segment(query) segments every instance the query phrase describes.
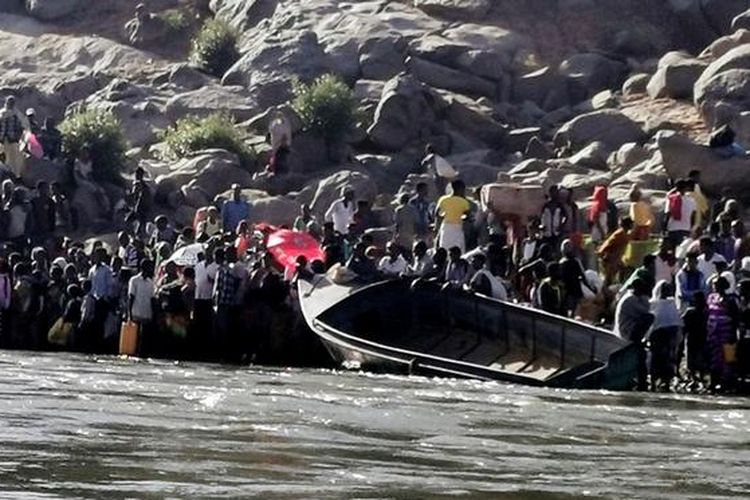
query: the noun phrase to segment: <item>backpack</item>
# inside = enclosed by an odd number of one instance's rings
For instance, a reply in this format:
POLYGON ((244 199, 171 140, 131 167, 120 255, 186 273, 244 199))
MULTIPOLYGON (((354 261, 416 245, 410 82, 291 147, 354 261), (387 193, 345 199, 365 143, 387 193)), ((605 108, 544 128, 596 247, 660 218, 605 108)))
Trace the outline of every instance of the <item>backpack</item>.
POLYGON ((680 221, 682 218, 682 195, 679 193, 672 193, 668 195, 668 207, 671 220, 680 221))

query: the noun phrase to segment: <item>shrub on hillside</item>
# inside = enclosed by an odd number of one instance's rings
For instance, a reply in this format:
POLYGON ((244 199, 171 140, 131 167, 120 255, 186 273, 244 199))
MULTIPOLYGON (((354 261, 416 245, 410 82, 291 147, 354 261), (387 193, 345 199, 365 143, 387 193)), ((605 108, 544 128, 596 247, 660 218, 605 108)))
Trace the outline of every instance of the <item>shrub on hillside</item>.
POLYGON ((68 116, 60 126, 63 139, 63 150, 72 161, 85 147, 89 150, 94 168, 92 174, 95 180, 99 181, 117 183, 122 182, 121 173, 126 165, 127 143, 120 122, 111 112, 99 110, 87 110, 68 116))
POLYGON ((184 33, 190 26, 190 21, 183 11, 176 9, 171 9, 159 14, 160 19, 163 21, 170 35, 176 36, 184 33))
POLYGON ((164 137, 168 150, 174 157, 183 158, 201 150, 212 149, 223 149, 237 155, 242 165, 247 168, 253 166, 255 157, 254 152, 244 141, 245 137, 235 126, 230 118, 226 114, 216 113, 204 118, 189 117, 181 119, 165 131, 164 137))
POLYGON ((199 66, 212 75, 220 78, 240 57, 238 46, 238 33, 226 23, 217 19, 211 19, 205 23, 192 42, 191 57, 193 63, 199 66))
POLYGON ((296 83, 295 88, 295 98, 293 102, 293 107, 302 120, 305 129, 319 134, 330 144, 340 140, 348 133, 356 122, 357 104, 352 91, 341 79, 334 75, 329 74, 320 77, 310 84, 296 83))

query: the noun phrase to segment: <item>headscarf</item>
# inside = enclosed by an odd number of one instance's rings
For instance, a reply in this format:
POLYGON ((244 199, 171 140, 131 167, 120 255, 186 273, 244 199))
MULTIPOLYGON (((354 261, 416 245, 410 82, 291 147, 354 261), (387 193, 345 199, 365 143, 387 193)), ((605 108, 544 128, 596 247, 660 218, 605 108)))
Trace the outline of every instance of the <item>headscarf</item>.
POLYGON ((589 211, 589 223, 596 223, 602 213, 606 213, 608 208, 608 191, 606 186, 601 185, 594 188, 593 197, 593 201, 589 211))

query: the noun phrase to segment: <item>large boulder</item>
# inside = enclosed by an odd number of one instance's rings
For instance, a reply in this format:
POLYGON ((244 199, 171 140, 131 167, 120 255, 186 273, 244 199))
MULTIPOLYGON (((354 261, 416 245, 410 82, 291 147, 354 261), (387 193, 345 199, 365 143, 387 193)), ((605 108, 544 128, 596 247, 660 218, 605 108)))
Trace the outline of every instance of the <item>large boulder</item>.
POLYGON ((546 110, 556 109, 569 103, 568 90, 568 84, 565 77, 559 74, 559 72, 554 68, 547 66, 530 73, 525 74, 515 80, 513 84, 512 95, 513 101, 520 102, 530 101, 535 103, 546 110))
POLYGON ((746 29, 739 29, 732 34, 716 39, 702 51, 699 56, 700 59, 712 61, 721 57, 732 49, 744 44, 750 43, 750 31, 746 29))
POLYGON ((366 40, 360 48, 359 61, 362 77, 369 80, 387 80, 401 73, 405 68, 405 63, 407 44, 406 40, 400 36, 385 36, 366 40))
POLYGON ((691 99, 693 95, 693 90, 695 83, 709 65, 705 62, 688 56, 682 57, 682 53, 669 53, 660 60, 657 70, 648 83, 647 90, 650 97, 654 99, 658 98, 691 99))
POLYGON ((750 42, 733 48, 710 64, 701 75, 699 79, 695 82, 694 95, 702 94, 702 87, 711 79, 718 74, 733 69, 750 69, 750 42))
POLYGON ((445 97, 447 105, 445 115, 448 122, 463 134, 471 138, 475 138, 496 149, 500 148, 507 133, 506 128, 492 118, 492 110, 466 98, 454 95, 445 97))
POLYGON ((223 19, 236 29, 242 31, 253 28, 263 20, 273 15, 278 5, 279 0, 210 0, 209 7, 216 17, 223 19))
POLYGON ((646 73, 638 73, 630 77, 624 82, 621 90, 624 96, 631 96, 643 94, 647 93, 647 87, 650 80, 651 76, 646 73))
POLYGON ((712 127, 734 122, 739 117, 740 113, 747 109, 750 104, 750 69, 733 69, 716 75, 696 88, 698 92, 695 97, 695 102, 700 110, 705 122, 712 127))
POLYGON ((310 30, 300 32, 284 32, 284 39, 270 34, 265 38, 256 38, 242 48, 244 54, 224 76, 222 81, 223 85, 235 85, 246 86, 257 101, 261 109, 281 104, 292 96, 292 88, 295 77, 304 82, 308 82, 323 74, 330 72, 332 68, 332 62, 321 45, 316 34, 310 30))
POLYGON ((235 183, 241 186, 248 186, 252 181, 252 175, 239 166, 239 160, 236 155, 222 150, 205 150, 190 158, 183 159, 172 165, 170 173, 159 176, 156 180, 156 197, 160 200, 167 200, 172 192, 179 192, 181 187, 193 181, 194 186, 202 190, 211 198, 228 189, 235 183))
POLYGON ((555 145, 559 147, 567 146, 577 150, 595 141, 600 141, 611 150, 615 150, 624 144, 630 142, 640 142, 644 136, 644 132, 638 124, 619 111, 607 109, 584 114, 577 117, 563 125, 558 131, 554 139, 555 145))
POLYGON ((406 62, 408 68, 415 77, 430 86, 472 96, 483 96, 494 98, 497 96, 497 85, 491 81, 483 78, 465 73, 437 63, 415 57, 410 57, 406 62))
POLYGON ((300 203, 297 201, 287 196, 268 196, 268 197, 252 200, 249 220, 253 223, 258 223, 263 222, 279 226, 284 225, 291 226, 300 211, 300 203))
POLYGON ((558 71, 569 80, 576 90, 573 96, 575 102, 578 102, 597 93, 602 90, 619 88, 627 77, 627 65, 621 62, 597 53, 580 53, 572 56, 562 62, 558 71))
POLYGON ((176 120, 188 116, 204 117, 217 112, 224 112, 231 116, 237 121, 243 121, 252 118, 260 111, 251 95, 246 92, 242 87, 234 86, 227 86, 211 85, 175 95, 166 103, 166 115, 171 120, 176 120))
POLYGON ((27 12, 35 18, 45 21, 53 21, 67 16, 75 12, 83 4, 83 0, 25 0, 27 12))
POLYGON ((702 186, 709 195, 720 196, 724 190, 729 190, 733 196, 747 200, 750 193, 750 160, 745 157, 738 157, 726 159, 715 154, 710 148, 695 143, 689 138, 671 131, 661 131, 656 135, 656 140, 665 170, 669 177, 676 179, 687 177, 690 171, 697 170, 702 173, 701 180, 702 186))
POLYGON ((334 174, 321 180, 318 184, 311 206, 313 212, 321 217, 334 201, 341 196, 344 188, 349 188, 354 189, 356 200, 366 200, 372 202, 375 198, 378 192, 377 187, 370 177, 363 173, 350 170, 342 170, 334 174))
MULTIPOLYGON (((435 106, 443 101, 437 94, 411 76, 405 75, 400 75, 386 84, 375 112, 373 123, 368 130, 368 136, 374 144, 386 150, 393 151, 399 150, 414 140, 429 137, 436 120, 436 113, 435 106)), ((439 107, 445 107, 443 102, 439 107)))

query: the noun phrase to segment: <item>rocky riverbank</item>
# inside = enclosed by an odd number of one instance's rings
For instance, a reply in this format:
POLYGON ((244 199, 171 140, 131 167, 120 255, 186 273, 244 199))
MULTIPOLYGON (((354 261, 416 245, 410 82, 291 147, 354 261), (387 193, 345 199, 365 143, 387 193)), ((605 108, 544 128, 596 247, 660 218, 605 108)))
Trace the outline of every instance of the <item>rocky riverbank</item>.
MULTIPOLYGON (((706 192, 717 196, 725 187, 744 197, 750 182, 745 159, 722 160, 704 147, 710 130, 721 124, 732 124, 740 143, 750 144, 750 89, 750 18, 748 1, 730 0, 613 1, 565 0, 530 1, 438 0, 344 2, 340 0, 214 0, 203 2, 161 0, 146 4, 151 11, 182 10, 190 20, 183 36, 161 33, 137 49, 126 44, 121 28, 132 14, 130 2, 62 0, 0 1, 0 87, 3 95, 16 94, 21 107, 34 107, 40 116, 62 117, 83 108, 111 110, 121 122, 130 145, 130 170, 140 165, 154 178, 157 204, 179 224, 191 224, 195 210, 224 193, 234 183, 241 184, 253 206, 251 220, 289 224, 303 203, 321 215, 344 184, 354 187, 358 196, 373 201, 384 225, 389 225, 392 196, 417 181, 416 169, 426 143, 432 143, 472 187, 495 181, 549 185, 555 183, 572 189, 578 201, 585 202, 595 184, 609 184, 612 198, 623 203, 633 182, 640 185, 656 207, 662 204, 669 178, 682 177, 691 169, 702 169, 706 192), (247 134, 263 165, 269 149, 264 138, 273 108, 285 111, 295 129, 289 173, 281 178, 255 177, 233 155, 210 150, 179 161, 166 159, 160 132, 180 118, 226 111, 247 134), (288 105, 294 80, 308 81, 327 73, 337 74, 355 90, 361 118, 356 129, 332 146, 303 127, 288 105), (217 16, 241 31, 240 58, 220 79, 209 76, 175 56, 201 17, 217 16)), ((78 188, 73 200, 85 226, 101 231, 110 226, 92 194, 78 188)), ((64 181, 65 170, 41 161, 32 161, 24 177, 29 186, 39 179, 64 181)), ((124 197, 120 187, 104 186, 113 203, 124 197)))

